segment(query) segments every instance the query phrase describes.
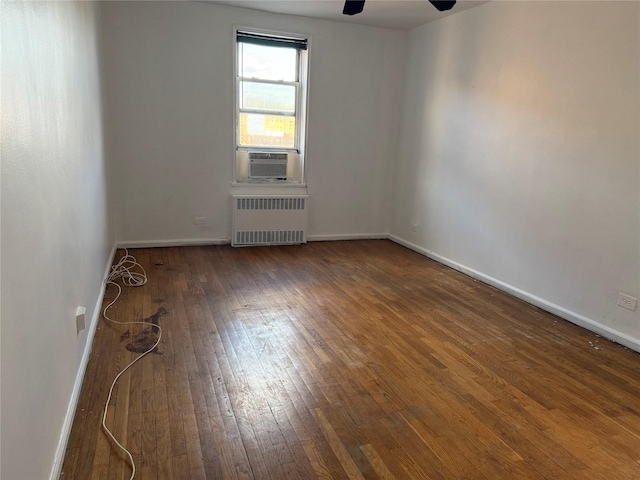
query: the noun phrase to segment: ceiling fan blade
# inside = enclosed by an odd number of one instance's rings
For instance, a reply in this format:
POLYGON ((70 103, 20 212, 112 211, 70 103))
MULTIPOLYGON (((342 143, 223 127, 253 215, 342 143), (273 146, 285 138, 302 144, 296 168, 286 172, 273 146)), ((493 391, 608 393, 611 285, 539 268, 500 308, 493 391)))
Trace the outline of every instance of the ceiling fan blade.
POLYGON ((344 5, 343 14, 348 15, 353 15, 363 12, 365 0, 360 1, 346 0, 344 5))
POLYGON ((449 10, 455 5, 456 1, 456 0, 447 1, 437 0, 429 0, 430 3, 439 11, 444 11, 449 10))

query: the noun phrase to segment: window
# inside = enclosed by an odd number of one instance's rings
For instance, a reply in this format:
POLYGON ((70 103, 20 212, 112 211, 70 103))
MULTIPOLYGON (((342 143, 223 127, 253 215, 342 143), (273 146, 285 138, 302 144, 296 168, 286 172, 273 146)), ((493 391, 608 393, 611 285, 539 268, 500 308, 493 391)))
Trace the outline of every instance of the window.
POLYGON ((287 154, 287 175, 278 177, 278 182, 299 183, 303 181, 302 169, 306 115, 307 39, 303 37, 274 34, 238 29, 236 33, 236 133, 236 180, 240 182, 266 183, 264 176, 259 180, 252 177, 248 159, 252 152, 261 152, 287 154))

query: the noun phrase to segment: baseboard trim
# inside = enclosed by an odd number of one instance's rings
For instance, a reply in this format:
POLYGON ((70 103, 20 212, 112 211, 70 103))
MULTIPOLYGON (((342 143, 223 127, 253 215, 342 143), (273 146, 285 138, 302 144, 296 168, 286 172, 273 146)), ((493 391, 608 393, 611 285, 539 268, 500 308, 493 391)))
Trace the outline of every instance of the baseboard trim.
POLYGON ((332 241, 355 240, 368 240, 387 239, 389 238, 388 234, 384 233, 380 233, 376 234, 343 234, 321 235, 307 235, 307 241, 311 242, 320 241, 332 241))
POLYGON ((640 340, 574 312, 487 275, 466 266, 394 235, 389 234, 387 238, 392 241, 445 265, 492 286, 559 317, 640 353, 640 340))
POLYGON ((158 240, 130 241, 120 241, 116 243, 117 248, 132 248, 130 249, 143 248, 170 247, 189 246, 221 245, 230 243, 230 239, 226 238, 222 239, 218 238, 211 238, 207 239, 180 239, 158 240))
POLYGON ((102 282, 89 327, 86 341, 82 357, 78 369, 72 392, 64 420, 50 475, 50 480, 58 480, 61 473, 68 443, 75 414, 79 400, 86 370, 92 349, 94 337, 102 310, 102 304, 106 288, 105 280, 109 274, 117 249, 114 245, 109 256, 102 282))
MULTIPOLYGON (((118 241, 116 244, 117 248, 127 248, 131 249, 142 248, 170 247, 189 246, 221 245, 230 244, 230 239, 226 238, 223 239, 215 238, 209 239, 180 239, 158 240, 132 241, 118 241)), ((320 235, 311 235, 307 236, 307 242, 324 241, 361 240, 384 239, 388 239, 388 234, 384 233, 376 234, 342 234, 320 235)))

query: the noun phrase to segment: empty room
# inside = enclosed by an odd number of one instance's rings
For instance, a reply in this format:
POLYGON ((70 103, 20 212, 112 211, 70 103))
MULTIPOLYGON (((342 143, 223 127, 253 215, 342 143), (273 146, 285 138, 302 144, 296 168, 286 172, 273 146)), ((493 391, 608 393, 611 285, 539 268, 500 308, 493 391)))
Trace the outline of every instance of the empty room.
POLYGON ((1 478, 6 480, 133 479, 565 479, 640 479, 640 99, 640 1, 382 1, 86 1, 9 1, 1 3, 1 339, 1 478))

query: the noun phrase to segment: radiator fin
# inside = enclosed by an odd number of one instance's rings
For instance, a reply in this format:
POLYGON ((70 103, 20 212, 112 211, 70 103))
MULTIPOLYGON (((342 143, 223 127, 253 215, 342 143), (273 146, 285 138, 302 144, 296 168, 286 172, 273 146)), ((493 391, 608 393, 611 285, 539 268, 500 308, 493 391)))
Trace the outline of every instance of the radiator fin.
POLYGON ((267 197, 263 198, 236 198, 236 209, 241 210, 305 210, 306 204, 306 199, 298 197, 294 198, 274 198, 267 197))
POLYGON ((255 245, 278 244, 296 244, 303 243, 304 234, 303 230, 276 230, 272 231, 236 231, 235 244, 240 245, 255 245))

